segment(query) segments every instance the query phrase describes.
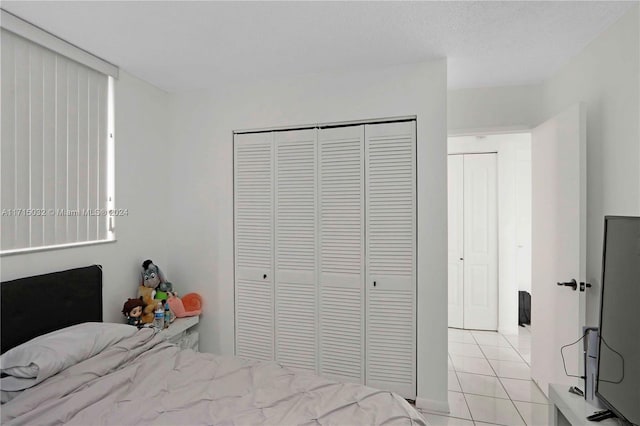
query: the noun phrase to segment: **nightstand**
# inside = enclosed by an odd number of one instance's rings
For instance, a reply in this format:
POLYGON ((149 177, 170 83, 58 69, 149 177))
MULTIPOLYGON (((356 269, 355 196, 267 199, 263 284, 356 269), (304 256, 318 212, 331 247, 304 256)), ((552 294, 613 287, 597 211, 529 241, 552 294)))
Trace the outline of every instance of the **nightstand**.
POLYGON ((182 349, 193 349, 194 351, 198 351, 199 341, 199 335, 195 328, 199 321, 199 316, 191 316, 193 317, 176 318, 173 323, 171 323, 169 327, 162 330, 158 333, 166 340, 178 346, 182 349))

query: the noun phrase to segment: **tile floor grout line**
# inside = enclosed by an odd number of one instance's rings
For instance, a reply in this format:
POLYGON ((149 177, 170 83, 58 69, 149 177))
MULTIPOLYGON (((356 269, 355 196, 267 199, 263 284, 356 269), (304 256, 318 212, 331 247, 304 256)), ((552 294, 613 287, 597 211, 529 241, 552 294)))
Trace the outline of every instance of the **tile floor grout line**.
MULTIPOLYGON (((452 365, 454 369, 454 374, 458 383, 458 387, 460 388, 461 392, 460 392, 463 396, 464 401, 468 411, 471 418, 471 420, 474 425, 475 426, 475 421, 473 418, 473 414, 472 414, 463 389, 462 388, 461 382, 458 376, 458 372, 454 363, 452 359, 451 360, 451 355, 448 350, 448 356, 451 361, 452 365)), ((475 337, 472 336, 472 337, 475 341, 475 337)))
POLYGON ((454 372, 457 381, 462 393, 464 401, 472 421, 474 425, 475 426, 475 421, 467 400, 463 389, 462 388, 461 382, 458 376, 458 373, 456 369, 455 364, 454 365, 452 361, 452 364, 454 368, 454 372))
MULTIPOLYGON (((525 425, 527 424, 522 415, 506 390, 506 389, 486 355, 476 337, 473 333, 469 332, 473 339, 477 343, 455 342, 458 343, 462 343, 474 345, 480 350, 483 355, 483 358, 475 357, 468 357, 471 358, 484 359, 490 366, 495 375, 490 375, 460 371, 458 371, 451 357, 451 353, 448 353, 448 357, 451 361, 454 373, 467 407, 471 420, 475 426, 480 420, 473 419, 473 415, 466 397, 467 394, 491 398, 490 396, 470 393, 465 392, 459 378, 458 373, 473 374, 480 375, 486 377, 495 377, 503 388, 508 399, 493 397, 493 399, 509 400, 525 425)), ((502 425, 498 423, 493 423, 483 422, 486 424, 490 424, 500 426, 509 426, 507 425, 502 425)), ((459 417, 449 416, 447 417, 463 419, 459 417)), ((516 349, 516 351, 521 358, 522 357, 516 349)), ((528 381, 525 379, 517 379, 519 380, 528 381)), ((510 345, 512 344, 505 338, 510 345)), ((497 335, 501 335, 499 332, 497 335)), ((493 346, 492 344, 487 346, 493 346)), ((458 356, 464 356, 463 354, 458 356)), ((468 420, 467 418, 462 420, 468 420)), ((523 360, 523 362, 527 362, 523 360)))
MULTIPOLYGON (((543 395, 547 401, 547 403, 543 403, 532 401, 524 401, 512 400, 518 411, 521 415, 523 417, 518 407, 514 402, 519 402, 527 404, 534 404, 548 406, 551 404, 545 394, 541 391, 540 391, 543 395)), ((530 363, 526 361, 518 348, 516 348, 510 340, 503 336, 509 344, 516 352, 524 362, 530 369, 531 367, 530 363)), ((518 380, 530 382, 535 385, 538 390, 539 388, 532 378, 527 379, 513 378, 507 378, 513 380, 518 380)), ((502 385, 506 391, 506 388, 502 380, 506 378, 497 377, 502 385)), ((525 327, 522 328, 530 334, 530 330, 525 327)), ((518 333, 518 338, 520 337, 520 333, 518 333)))
MULTIPOLYGON (((485 394, 481 394, 472 392, 458 392, 476 396, 481 396, 493 398, 498 399, 507 400, 509 399, 514 402, 521 402, 530 404, 545 405, 553 405, 550 403, 545 403, 532 401, 528 401, 516 399, 509 398, 509 396, 506 398, 494 396, 490 396, 485 394)), ((508 395, 508 393, 504 384, 501 379, 514 380, 524 382, 530 382, 533 380, 511 378, 507 377, 502 377, 485 375, 474 373, 470 373, 461 371, 462 374, 475 375, 486 377, 494 377, 498 379, 508 395)), ((456 390, 451 392, 457 392, 456 390)))
MULTIPOLYGON (((515 350, 519 357, 531 368, 530 363, 527 362, 522 355, 518 349, 514 346, 510 340, 505 338, 505 339, 510 346, 511 347, 515 350)), ((518 336, 519 338, 519 334, 518 332, 518 336)), ((523 328, 526 329, 526 327, 523 328)), ((531 332, 529 331, 528 331, 529 333, 531 332)))
MULTIPOLYGON (((459 372, 452 361, 453 370, 461 390, 471 417, 473 418, 467 399, 465 395, 477 395, 491 398, 490 396, 464 392, 459 377, 459 373, 472 374, 488 377, 496 377, 503 388, 506 389, 504 385, 503 378, 499 376, 486 354, 476 336, 468 330, 468 332, 476 343, 475 344, 480 350, 484 358, 489 364, 492 370, 496 375, 492 376, 484 374, 460 371, 459 372)), ((525 360, 520 350, 516 348, 512 342, 500 333, 495 333, 508 342, 508 346, 505 346, 486 344, 486 346, 508 348, 515 350, 522 362, 530 368, 530 364, 525 360)), ((505 392, 509 401, 510 401, 523 421, 524 421, 524 417, 508 392, 505 392)), ((549 403, 543 403, 531 401, 516 401, 528 404, 548 407, 549 403)), ((527 379, 517 378, 511 378, 509 379, 518 380, 524 382, 532 382, 531 378, 527 379)), ((455 342, 458 343, 463 343, 473 345, 473 343, 470 343, 466 342, 455 342)), ((508 399, 495 397, 493 399, 499 399, 506 400, 508 399)), ((473 421, 475 425, 479 420, 474 420, 473 421)), ((498 359, 494 361, 508 361, 498 359)), ((451 355, 449 352, 448 356, 451 360, 451 355)), ((519 361, 507 360, 513 362, 521 362, 519 361)), ((466 355, 458 355, 462 357, 466 355)), ((473 358, 480 358, 478 357, 470 357, 473 358)))
MULTIPOLYGON (((529 367, 531 370, 531 364, 525 360, 523 356, 520 352, 518 348, 516 348, 510 340, 505 338, 505 339, 509 344, 516 352, 520 357, 529 367)), ((527 402, 532 404, 551 405, 546 395, 540 390, 547 400, 548 401, 546 404, 538 403, 531 401, 519 401, 528 403, 527 402)), ((517 379, 511 378, 517 380, 524 380, 531 381, 539 390, 539 387, 535 381, 532 378, 528 379, 517 379)), ((531 332, 527 327, 522 327, 530 336, 531 332)), ((520 337, 520 333, 518 333, 518 337, 520 337)), ((531 350, 531 347, 528 349, 531 350)), ((504 388, 504 383, 503 386, 504 388)))
MULTIPOLYGON (((448 357, 450 360, 453 367, 453 371, 459 386, 462 395, 468 410, 471 419, 470 421, 476 426, 477 426, 480 420, 475 420, 474 418, 466 397, 466 393, 462 387, 462 385, 458 375, 458 373, 473 374, 468 372, 458 371, 456 367, 451 358, 451 353, 448 352, 448 357)), ((473 334, 469 332, 473 339, 477 343, 457 342, 462 343, 473 345, 479 348, 483 354, 483 358, 478 359, 484 359, 488 361, 486 358, 473 334)), ((489 425, 502 426, 506 426, 495 423, 483 422, 485 424, 489 425)), ((488 375, 481 375, 487 377, 493 377, 488 375)), ((462 419, 458 417, 450 416, 452 418, 457 418, 462 419)), ((476 394, 468 393, 471 395, 475 395, 476 394)), ((518 410, 514 403, 514 407, 518 410)))
MULTIPOLYGON (((480 350, 485 356, 486 361, 488 362, 491 368, 494 372, 498 381, 503 388, 512 405, 520 417, 524 424, 528 426, 526 421, 524 417, 513 400, 512 400, 503 383, 497 372, 486 356, 482 348, 473 333, 472 336, 477 343, 480 350)), ((503 337, 504 341, 505 339, 511 346, 511 343, 507 339, 503 337)), ((501 332, 496 334, 501 336, 501 332)))
MULTIPOLYGON (((489 361, 481 347, 476 337, 473 333, 470 333, 472 337, 476 343, 477 346, 480 350, 483 355, 484 358, 487 362, 492 370, 495 374, 495 378, 499 380, 497 376, 497 373, 489 361)), ((506 393, 508 398, 509 396, 505 388, 505 395, 506 393)), ((493 377, 488 375, 483 375, 487 377, 493 377)), ((500 382, 501 385, 504 389, 504 385, 500 382)), ((513 401, 511 401, 515 408, 517 409, 513 403, 513 401)), ((526 426, 526 421, 525 424, 526 426)))

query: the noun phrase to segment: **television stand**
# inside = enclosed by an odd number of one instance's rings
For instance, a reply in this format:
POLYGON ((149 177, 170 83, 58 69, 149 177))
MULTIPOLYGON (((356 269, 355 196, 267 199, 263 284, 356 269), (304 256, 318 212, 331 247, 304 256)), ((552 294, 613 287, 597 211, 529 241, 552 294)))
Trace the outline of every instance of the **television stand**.
POLYGON ((571 425, 575 426, 582 425, 600 425, 604 426, 615 425, 620 425, 614 418, 609 418, 598 421, 590 421, 586 418, 596 412, 606 410, 597 400, 592 403, 588 402, 582 397, 568 392, 570 385, 549 384, 549 398, 553 406, 549 413, 549 424, 553 426, 564 426, 571 425))

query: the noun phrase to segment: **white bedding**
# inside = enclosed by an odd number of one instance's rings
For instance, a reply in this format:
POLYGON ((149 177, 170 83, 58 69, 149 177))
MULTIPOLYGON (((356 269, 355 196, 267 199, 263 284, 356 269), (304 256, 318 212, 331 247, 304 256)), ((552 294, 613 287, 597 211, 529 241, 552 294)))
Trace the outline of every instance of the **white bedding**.
POLYGON ((91 357, 75 364, 22 393, 2 406, 1 424, 111 424, 115 425, 156 424, 186 425, 191 424, 245 425, 260 424, 285 425, 310 424, 360 425, 387 424, 426 425, 420 414, 403 399, 395 394, 355 384, 344 384, 310 374, 295 373, 273 362, 260 362, 183 350, 163 341, 149 329, 142 329, 132 336, 123 338, 91 357))
POLYGON ((0 372, 7 376, 0 379, 0 389, 5 392, 10 391, 20 391, 33 386, 69 367, 79 362, 90 358, 116 342, 135 334, 136 328, 123 324, 116 324, 91 322, 75 325, 40 336, 9 350, 0 357, 0 372))

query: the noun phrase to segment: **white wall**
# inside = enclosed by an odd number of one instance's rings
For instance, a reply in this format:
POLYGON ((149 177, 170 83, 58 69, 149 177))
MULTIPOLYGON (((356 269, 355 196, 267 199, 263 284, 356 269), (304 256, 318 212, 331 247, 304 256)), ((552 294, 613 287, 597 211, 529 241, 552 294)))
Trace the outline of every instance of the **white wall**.
MULTIPOLYGON (((530 291, 530 262, 528 272, 526 262, 517 262, 522 253, 530 250, 531 239, 530 210, 528 214, 529 220, 527 228, 527 212, 519 209, 518 203, 522 198, 531 200, 531 189, 530 182, 519 178, 520 172, 526 175, 527 171, 520 168, 522 159, 531 156, 531 135, 524 133, 486 136, 480 138, 473 136, 450 137, 448 143, 448 154, 497 152, 498 200, 498 326, 500 332, 508 334, 516 334, 518 330, 518 290, 525 289, 528 281, 528 291, 530 291)), ((531 173, 530 167, 528 171, 529 177, 531 173)))
POLYGON ((115 185, 116 207, 129 209, 129 216, 117 218, 116 242, 97 245, 7 256, 0 258, 0 277, 2 281, 95 264, 103 264, 103 315, 105 321, 122 322, 124 318, 121 313, 122 305, 127 298, 136 296, 142 261, 149 257, 161 266, 165 266, 170 242, 166 234, 168 223, 167 191, 169 176, 167 145, 168 97, 166 93, 121 71, 120 77, 115 83, 115 185))
POLYGON ((373 70, 306 75, 279 80, 256 82, 221 87, 215 91, 174 95, 172 104, 173 126, 171 135, 175 148, 171 155, 175 170, 172 176, 172 217, 174 241, 169 262, 170 271, 202 293, 205 305, 200 324, 201 349, 224 354, 234 354, 233 207, 232 130, 409 115, 417 115, 418 169, 418 392, 421 404, 446 410, 447 390, 446 360, 447 336, 446 208, 446 133, 446 61, 441 61, 373 70))
POLYGON ((579 101, 586 102, 587 109, 587 280, 594 285, 587 293, 587 324, 596 325, 599 320, 599 297, 601 276, 603 224, 605 215, 640 215, 640 161, 639 100, 640 89, 639 44, 640 7, 636 6, 615 24, 597 38, 543 85, 543 117, 550 117, 579 101))
POLYGON ((513 86, 459 89, 448 91, 448 129, 450 135, 470 134, 472 135, 489 132, 494 135, 498 129, 512 133, 519 130, 528 129, 540 121, 541 107, 542 98, 540 85, 530 85, 526 86, 513 86))
POLYGON ((593 41, 552 76, 540 85, 536 86, 451 90, 448 94, 449 101, 448 114, 450 134, 473 134, 475 129, 483 133, 496 128, 533 127, 581 100, 587 105, 587 279, 594 285, 587 294, 587 323, 598 324, 603 226, 603 215, 640 215, 640 107, 639 27, 640 13, 637 4, 629 12, 593 41))

